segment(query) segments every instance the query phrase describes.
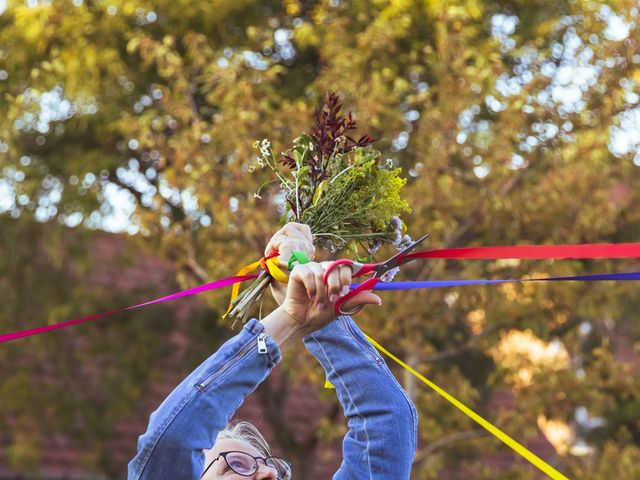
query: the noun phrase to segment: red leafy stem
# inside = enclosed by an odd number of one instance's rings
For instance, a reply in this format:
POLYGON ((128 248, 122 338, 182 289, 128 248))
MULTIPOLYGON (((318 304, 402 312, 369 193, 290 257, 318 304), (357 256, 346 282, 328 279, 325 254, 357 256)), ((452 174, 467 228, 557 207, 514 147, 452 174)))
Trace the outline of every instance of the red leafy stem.
MULTIPOLYGON (((315 186, 329 176, 327 169, 327 159, 335 152, 345 154, 356 148, 368 146, 376 140, 369 135, 364 135, 356 140, 347 133, 356 130, 356 122, 351 111, 346 116, 341 114, 342 106, 339 96, 335 93, 329 93, 324 104, 317 112, 314 125, 310 134, 313 144, 313 149, 308 164, 310 168, 310 182, 315 186), (344 137, 345 141, 338 145, 337 139, 344 137)), ((284 153, 280 163, 291 168, 296 168, 296 163, 292 156, 290 151, 284 153)), ((311 203, 311 198, 301 207, 304 211, 311 203)), ((289 199, 289 204, 294 212, 297 213, 295 205, 289 199)))

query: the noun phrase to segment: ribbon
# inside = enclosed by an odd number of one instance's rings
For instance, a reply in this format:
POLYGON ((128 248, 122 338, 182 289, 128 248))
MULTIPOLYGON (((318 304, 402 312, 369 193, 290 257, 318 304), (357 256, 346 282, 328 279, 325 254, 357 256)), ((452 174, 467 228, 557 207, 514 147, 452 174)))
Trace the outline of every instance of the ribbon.
MULTIPOLYGON (((256 269, 260 266, 263 259, 257 261, 243 267, 236 273, 236 277, 241 276, 245 276, 256 269)), ((231 296, 229 304, 227 311, 223 314, 223 318, 225 318, 231 310, 233 301, 239 294, 239 284, 234 284, 232 288, 231 296)))
POLYGON ((288 261, 288 267, 289 271, 292 271, 296 263, 300 264, 304 264, 309 263, 309 260, 307 256, 304 252, 300 251, 293 251, 288 261))
POLYGON ((281 283, 288 284, 288 275, 281 270, 279 266, 279 262, 277 257, 273 257, 266 260, 266 269, 273 278, 277 281, 281 283))
MULTIPOLYGON (((461 248, 416 252, 407 255, 405 259, 426 258, 452 259, 456 258, 479 259, 538 259, 561 258, 640 258, 640 243, 620 244, 565 245, 461 248)), ((245 275, 262 265, 276 280, 286 283, 288 279, 279 268, 275 253, 240 269, 237 275, 139 304, 103 313, 46 326, 0 335, 0 343, 42 333, 104 317, 120 312, 195 294, 233 284, 232 301, 237 296, 239 289, 239 282, 257 278, 257 274, 245 275)), ((395 356, 370 337, 366 338, 377 348, 420 380, 493 435, 554 480, 567 480, 569 479, 516 441, 395 356)), ((640 272, 625 272, 621 273, 555 277, 513 279, 424 281, 412 282, 380 282, 375 286, 375 290, 403 290, 415 288, 436 288, 483 284, 541 281, 619 281, 640 280, 640 272)), ((351 288, 356 288, 359 284, 354 284, 351 288)), ((230 305, 225 315, 232 309, 230 305)))
MULTIPOLYGON (((640 258, 640 243, 625 243, 621 244, 550 245, 534 246, 511 246, 458 248, 409 253, 405 258, 410 259, 419 258, 446 259, 462 258, 471 259, 526 259, 575 258, 640 258)), ((231 301, 237 297, 239 290, 239 282, 257 278, 257 274, 247 275, 265 262, 271 275, 279 281, 286 283, 286 275, 279 267, 277 261, 268 261, 277 256, 276 252, 240 269, 235 276, 212 282, 190 289, 143 303, 56 324, 0 335, 0 343, 41 333, 73 325, 108 316, 116 313, 141 307, 226 286, 233 285, 231 297, 231 301)), ((407 282, 380 282, 376 285, 375 290, 403 290, 413 288, 438 288, 468 285, 501 283, 525 281, 553 281, 640 280, 640 271, 622 273, 528 279, 512 280, 462 280, 407 282)), ((231 304, 225 315, 231 310, 231 304)))
MULTIPOLYGON (((454 287, 459 286, 523 282, 564 281, 640 281, 640 272, 622 272, 624 273, 599 274, 572 276, 513 279, 489 279, 430 281, 396 282, 379 282, 375 285, 374 290, 400 290, 454 287)), ((239 275, 222 279, 142 303, 110 311, 45 326, 3 334, 0 335, 0 343, 34 335, 57 329, 63 328, 92 320, 109 316, 117 313, 196 294, 226 286, 233 285, 232 298, 236 296, 239 289, 238 283, 257 278, 257 274, 239 275)), ((238 272, 253 271, 263 259, 243 268, 238 272)), ((350 288, 356 288, 361 284, 352 284, 350 288)))
POLYGON ((178 292, 142 303, 114 310, 54 324, 0 335, 0 343, 2 343, 21 338, 39 334, 45 332, 70 326, 119 313, 162 302, 197 294, 211 290, 237 284, 244 281, 256 278, 257 274, 231 277, 215 281, 186 290, 178 292))
MULTIPOLYGON (((236 276, 244 276, 260 267, 267 271, 274 278, 278 281, 287 284, 288 278, 278 266, 277 253, 276 251, 268 256, 262 258, 252 263, 241 268, 236 274, 236 276)), ((224 319, 232 309, 233 302, 238 295, 240 286, 237 283, 233 285, 230 299, 228 307, 226 311, 223 315, 224 319)))
POLYGON ((437 385, 422 375, 410 366, 398 358, 369 336, 365 334, 366 337, 375 347, 408 371, 433 390, 493 435, 554 480, 569 480, 568 478, 507 434, 488 421, 437 385))

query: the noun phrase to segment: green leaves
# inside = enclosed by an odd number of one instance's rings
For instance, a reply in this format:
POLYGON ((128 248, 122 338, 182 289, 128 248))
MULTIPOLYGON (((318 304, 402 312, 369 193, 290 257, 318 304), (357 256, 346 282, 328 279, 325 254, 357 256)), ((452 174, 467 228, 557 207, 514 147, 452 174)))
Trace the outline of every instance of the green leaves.
POLYGON ((407 202, 403 200, 400 193, 407 180, 400 178, 400 169, 388 170, 380 168, 376 159, 379 153, 368 149, 357 148, 353 153, 353 164, 345 169, 343 174, 337 176, 331 181, 324 180, 321 192, 310 207, 304 212, 302 220, 310 226, 318 246, 334 250, 346 248, 352 243, 374 243, 377 239, 390 242, 396 239, 388 227, 392 217, 411 211, 407 202))

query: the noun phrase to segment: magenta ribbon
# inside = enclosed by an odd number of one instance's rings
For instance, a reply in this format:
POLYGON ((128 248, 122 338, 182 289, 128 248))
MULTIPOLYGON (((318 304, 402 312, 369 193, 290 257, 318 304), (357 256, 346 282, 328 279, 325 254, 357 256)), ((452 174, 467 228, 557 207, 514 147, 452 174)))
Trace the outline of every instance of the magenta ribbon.
POLYGON ((189 289, 158 298, 142 303, 114 310, 54 324, 0 335, 0 343, 2 343, 21 338, 35 335, 57 329, 63 328, 108 316, 121 312, 171 300, 179 298, 193 295, 227 286, 248 280, 257 278, 257 274, 251 275, 237 276, 226 278, 208 283, 189 289))

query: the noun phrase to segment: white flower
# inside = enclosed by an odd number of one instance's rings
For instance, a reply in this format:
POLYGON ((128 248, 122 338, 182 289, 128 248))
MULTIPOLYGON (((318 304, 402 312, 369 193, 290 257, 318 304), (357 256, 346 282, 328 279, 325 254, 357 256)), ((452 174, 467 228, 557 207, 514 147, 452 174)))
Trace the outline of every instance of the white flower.
POLYGON ((263 139, 259 146, 259 148, 260 152, 263 158, 269 157, 270 155, 270 150, 271 144, 267 139, 263 139))

